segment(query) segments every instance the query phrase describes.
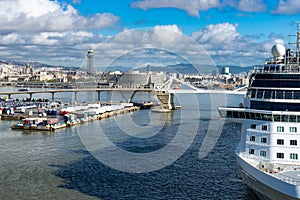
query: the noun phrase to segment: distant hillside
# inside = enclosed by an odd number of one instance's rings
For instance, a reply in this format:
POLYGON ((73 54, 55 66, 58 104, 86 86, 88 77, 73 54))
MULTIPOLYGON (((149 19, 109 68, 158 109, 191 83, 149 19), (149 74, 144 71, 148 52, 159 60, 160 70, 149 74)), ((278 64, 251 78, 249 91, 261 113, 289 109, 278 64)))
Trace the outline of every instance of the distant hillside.
POLYGON ((104 71, 104 72, 117 71, 126 72, 131 70, 131 68, 130 67, 120 66, 111 66, 107 67, 104 71))
POLYGON ((64 70, 79 70, 79 67, 71 67, 59 66, 55 66, 47 64, 36 62, 30 62, 14 61, 0 61, 0 64, 6 64, 18 66, 25 66, 32 65, 36 68, 43 68, 41 67, 50 68, 62 68, 64 70))
POLYGON ((174 73, 179 72, 177 73, 186 74, 210 73, 214 70, 213 69, 218 69, 218 72, 220 72, 222 67, 229 67, 230 69, 230 73, 235 74, 244 73, 242 72, 248 73, 251 69, 252 71, 253 67, 249 67, 231 66, 225 66, 221 65, 215 67, 215 66, 195 66, 195 68, 192 64, 188 64, 180 63, 182 64, 170 65, 169 65, 165 67, 157 67, 151 66, 131 69, 130 67, 118 66, 113 66, 106 69, 105 71, 119 71, 126 72, 132 70, 138 70, 142 72, 153 71, 164 71, 174 73), (198 70, 199 68, 200 72, 198 70))
POLYGON ((176 65, 171 65, 163 67, 151 66, 146 67, 134 68, 123 66, 111 66, 105 69, 106 72, 113 71, 118 71, 125 72, 130 71, 137 70, 141 72, 145 72, 152 71, 157 72, 164 71, 172 73, 181 72, 179 73, 188 74, 197 73, 197 72, 192 65, 188 64, 180 64, 176 65))
POLYGON ((138 69, 141 71, 157 71, 157 72, 161 71, 165 71, 171 73, 179 73, 177 72, 184 74, 192 74, 197 73, 197 70, 190 64, 179 64, 175 65, 170 65, 163 67, 159 67, 151 66, 145 67, 138 69))
POLYGON ((221 65, 217 66, 219 70, 220 73, 222 67, 229 67, 231 75, 232 74, 236 74, 243 73, 243 72, 248 73, 251 69, 252 71, 254 67, 252 66, 245 67, 235 66, 226 66, 221 65))
MULTIPOLYGON (((201 65, 197 66, 193 66, 192 64, 180 63, 181 64, 170 65, 163 67, 158 67, 152 66, 137 68, 132 69, 131 67, 123 66, 111 66, 105 69, 105 72, 113 71, 117 71, 126 72, 132 70, 138 70, 143 72, 150 71, 164 71, 172 73, 190 74, 207 73, 207 74, 212 73, 213 69, 215 69, 215 66, 205 66, 201 65), (199 68, 200 72, 198 70, 199 68)), ((70 70, 75 71, 80 69, 80 67, 75 67, 55 66, 51 65, 37 62, 32 62, 10 61, 0 61, 0 64, 9 64, 17 66, 23 66, 34 65, 35 68, 40 68, 44 67, 49 68, 54 68, 58 67, 63 69, 64 70, 70 70)), ((216 66, 220 73, 222 67, 229 67, 230 69, 230 73, 234 74, 238 74, 243 72, 247 73, 254 68, 252 67, 254 66, 245 67, 235 66, 220 65, 216 66)))

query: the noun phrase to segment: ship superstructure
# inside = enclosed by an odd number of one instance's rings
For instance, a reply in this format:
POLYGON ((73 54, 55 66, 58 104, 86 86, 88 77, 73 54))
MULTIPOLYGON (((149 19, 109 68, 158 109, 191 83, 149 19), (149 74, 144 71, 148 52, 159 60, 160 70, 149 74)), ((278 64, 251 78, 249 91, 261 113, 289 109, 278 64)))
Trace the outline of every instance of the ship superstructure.
POLYGON ((298 29, 297 38, 297 48, 294 54, 291 49, 287 49, 281 44, 273 45, 272 52, 273 57, 266 60, 264 65, 255 67, 249 76, 249 84, 247 92, 244 98, 244 105, 236 108, 220 107, 219 112, 222 117, 230 120, 242 122, 242 127, 241 140, 236 150, 236 158, 240 174, 247 185, 254 190, 261 199, 300 199, 300 57, 300 32, 298 29))

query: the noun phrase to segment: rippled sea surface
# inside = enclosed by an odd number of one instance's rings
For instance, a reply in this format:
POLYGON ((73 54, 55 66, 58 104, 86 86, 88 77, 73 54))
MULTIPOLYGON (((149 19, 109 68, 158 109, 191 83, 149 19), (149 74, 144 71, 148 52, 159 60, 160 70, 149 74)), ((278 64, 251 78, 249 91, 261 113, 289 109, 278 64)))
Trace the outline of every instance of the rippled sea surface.
MULTIPOLYGON (((255 199, 252 193, 237 177, 234 150, 239 141, 241 124, 226 122, 221 127, 211 125, 223 123, 216 111, 216 107, 220 105, 238 105, 242 100, 242 96, 229 95, 224 99, 217 95, 197 95, 197 105, 190 104, 188 97, 183 95, 177 98, 183 108, 167 115, 155 114, 148 110, 143 110, 112 117, 100 121, 96 121, 73 127, 56 131, 55 133, 41 132, 15 131, 10 129, 12 121, 0 121, 0 199, 231 199, 255 199), (110 145, 114 145, 123 151, 141 154, 157 151, 167 146, 175 138, 182 126, 187 127, 192 127, 196 129, 183 129, 186 135, 182 137, 182 143, 174 144, 174 149, 184 148, 184 144, 188 143, 186 151, 173 162, 166 166, 155 171, 135 173, 117 170, 108 166, 92 155, 81 136, 96 136, 101 129, 113 144, 106 144, 105 149, 110 149, 110 145), (153 125, 153 129, 145 129, 145 133, 137 132, 137 127, 142 130, 149 125, 153 125), (137 126, 124 126, 123 122, 128 120, 137 126), (202 157, 198 155, 201 148, 205 147, 202 151, 206 156, 202 157), (192 130, 196 130, 195 137, 190 137, 192 130), (157 131, 154 135, 151 130, 157 131), (157 125, 161 126, 156 130, 157 125)), ((111 152, 111 161, 122 167, 124 160, 115 158, 116 152, 111 152)), ((157 165, 157 161, 153 161, 153 165, 157 165)))

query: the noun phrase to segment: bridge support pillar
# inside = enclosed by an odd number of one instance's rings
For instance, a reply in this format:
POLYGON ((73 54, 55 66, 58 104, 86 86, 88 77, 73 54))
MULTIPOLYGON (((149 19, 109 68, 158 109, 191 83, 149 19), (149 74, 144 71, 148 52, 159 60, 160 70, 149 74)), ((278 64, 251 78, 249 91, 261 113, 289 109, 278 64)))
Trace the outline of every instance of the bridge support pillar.
POLYGON ((12 98, 11 97, 11 94, 8 94, 8 99, 12 98))
POLYGON ((31 101, 32 99, 33 94, 32 93, 28 94, 31 95, 29 97, 31 101))
POLYGON ((53 92, 51 92, 52 96, 53 97, 51 98, 53 103, 55 100, 55 93, 53 92))
POLYGON ((129 104, 132 100, 137 91, 134 91, 130 97, 128 101, 129 104))
POLYGON ((74 104, 77 104, 77 92, 74 92, 74 104))
POLYGON ((99 105, 101 103, 100 98, 100 91, 97 91, 97 99, 99 105))
POLYGON ((173 109, 175 108, 174 103, 174 94, 172 93, 168 93, 164 91, 159 91, 155 92, 155 94, 157 97, 159 101, 163 107, 169 109, 173 109))

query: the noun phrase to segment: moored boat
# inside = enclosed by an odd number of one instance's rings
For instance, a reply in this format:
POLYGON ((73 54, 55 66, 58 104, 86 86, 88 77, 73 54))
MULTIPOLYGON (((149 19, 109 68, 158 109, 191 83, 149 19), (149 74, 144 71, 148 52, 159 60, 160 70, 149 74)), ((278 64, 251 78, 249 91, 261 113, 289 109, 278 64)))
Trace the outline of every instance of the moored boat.
POLYGON ((150 110, 153 112, 164 113, 168 113, 172 111, 171 109, 165 108, 162 106, 155 106, 150 110))
POLYGON ((31 130, 50 131, 54 131, 54 130, 66 127, 66 123, 62 122, 59 122, 57 118, 37 118, 31 117, 33 118, 27 118, 23 119, 19 122, 12 124, 11 128, 14 129, 31 130))

